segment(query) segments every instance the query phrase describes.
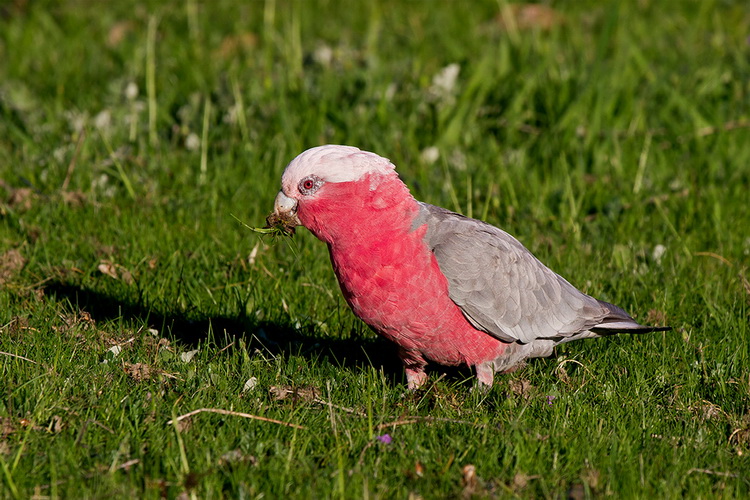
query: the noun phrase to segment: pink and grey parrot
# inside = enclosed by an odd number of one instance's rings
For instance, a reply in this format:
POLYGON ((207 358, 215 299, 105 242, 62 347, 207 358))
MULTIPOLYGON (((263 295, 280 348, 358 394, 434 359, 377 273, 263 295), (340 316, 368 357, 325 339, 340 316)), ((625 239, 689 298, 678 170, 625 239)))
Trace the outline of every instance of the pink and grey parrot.
POLYGON ((328 245, 332 265, 345 299, 355 314, 379 334, 397 344, 410 390, 418 388, 428 379, 425 369, 428 362, 451 366, 464 364, 474 368, 480 388, 492 386, 495 372, 508 372, 528 358, 551 356, 555 344, 619 333, 647 333, 671 328, 642 326, 620 308, 582 293, 534 257, 516 238, 489 224, 414 199, 388 159, 349 146, 325 145, 302 152, 285 168, 273 215, 291 226, 302 225, 328 245))

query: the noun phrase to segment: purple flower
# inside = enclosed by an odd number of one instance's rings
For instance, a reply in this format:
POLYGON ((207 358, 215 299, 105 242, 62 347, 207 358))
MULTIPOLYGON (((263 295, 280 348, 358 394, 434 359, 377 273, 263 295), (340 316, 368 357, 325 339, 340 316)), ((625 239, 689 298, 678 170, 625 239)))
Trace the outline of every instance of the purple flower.
POLYGON ((382 435, 376 436, 376 439, 382 443, 386 444, 390 444, 392 441, 392 437, 388 434, 384 434, 382 435))
POLYGON ((548 405, 552 405, 554 400, 557 399, 555 398, 557 397, 549 395, 551 396, 547 396, 547 399, 548 405))

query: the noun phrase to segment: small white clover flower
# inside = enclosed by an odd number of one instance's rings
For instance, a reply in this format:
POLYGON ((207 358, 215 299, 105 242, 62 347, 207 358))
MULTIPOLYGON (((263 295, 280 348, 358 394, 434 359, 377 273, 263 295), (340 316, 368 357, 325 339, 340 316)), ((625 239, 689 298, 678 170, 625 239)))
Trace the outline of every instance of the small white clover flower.
POLYGON ((139 89, 136 83, 130 81, 125 88, 124 94, 127 99, 131 101, 137 98, 139 93, 139 89))
POLYGON ((460 66, 456 63, 452 63, 442 69, 433 77, 430 89, 430 93, 439 98, 444 98, 449 97, 453 93, 460 70, 460 66))
POLYGON ((193 151, 198 150, 201 144, 201 141, 197 134, 192 132, 185 138, 185 146, 189 151, 193 151))
POLYGON ((440 153, 438 148, 434 146, 430 146, 422 150, 420 155, 422 160, 423 161, 428 164, 432 164, 436 162, 440 157, 440 153))
POLYGON ((662 259, 667 250, 666 246, 665 246, 661 244, 657 244, 654 248, 652 252, 652 259, 658 263, 660 263, 662 259))

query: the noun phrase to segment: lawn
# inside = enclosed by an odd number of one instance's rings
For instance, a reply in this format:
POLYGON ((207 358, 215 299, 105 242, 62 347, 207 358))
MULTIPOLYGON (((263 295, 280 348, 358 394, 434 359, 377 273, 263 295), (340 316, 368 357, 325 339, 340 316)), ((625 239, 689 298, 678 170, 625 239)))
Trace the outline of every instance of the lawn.
POLYGON ((0 7, 0 498, 590 498, 738 498, 750 495, 750 13, 745 1, 555 1, 536 6, 501 2, 297 1, 209 2, 12 0, 0 7), (350 144, 390 158, 417 199, 481 218, 515 235, 545 263, 585 292, 623 307, 641 322, 674 326, 673 332, 573 342, 511 374, 499 376, 490 392, 472 391, 472 372, 432 366, 427 387, 410 394, 393 346, 377 337, 347 308, 330 267, 326 247, 302 228, 293 239, 258 235, 245 226, 261 226, 272 208, 284 166, 305 148, 327 143, 350 144))

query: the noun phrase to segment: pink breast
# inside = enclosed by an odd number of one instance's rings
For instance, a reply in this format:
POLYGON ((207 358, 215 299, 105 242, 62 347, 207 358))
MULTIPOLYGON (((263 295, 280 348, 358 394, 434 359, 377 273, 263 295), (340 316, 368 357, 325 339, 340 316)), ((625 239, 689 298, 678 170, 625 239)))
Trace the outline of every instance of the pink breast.
POLYGON ((407 350, 416 350, 429 360, 446 365, 468 364, 472 365, 497 358, 505 350, 505 344, 490 335, 475 329, 466 319, 459 308, 449 297, 447 280, 441 272, 434 256, 422 240, 426 226, 408 234, 384 240, 362 252, 337 252, 332 248, 331 258, 344 295, 355 314, 382 335, 407 350))
POLYGON ((328 244, 332 263, 345 298, 357 316, 379 333, 408 351, 418 352, 427 359, 444 365, 475 364, 495 359, 503 353, 506 345, 490 335, 475 329, 465 318, 459 308, 449 297, 447 280, 440 270, 434 255, 424 242, 426 225, 412 231, 412 225, 420 207, 396 175, 391 178, 364 178, 360 181, 325 185, 315 198, 300 204, 298 215, 306 227, 328 244))

